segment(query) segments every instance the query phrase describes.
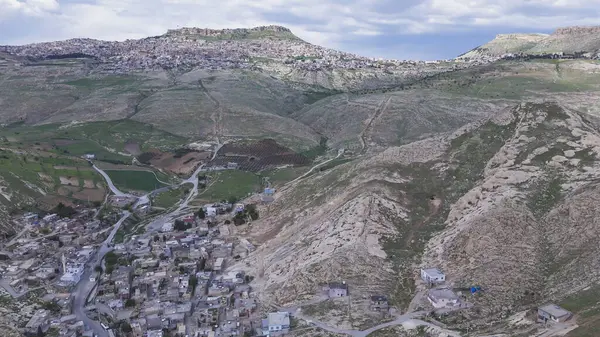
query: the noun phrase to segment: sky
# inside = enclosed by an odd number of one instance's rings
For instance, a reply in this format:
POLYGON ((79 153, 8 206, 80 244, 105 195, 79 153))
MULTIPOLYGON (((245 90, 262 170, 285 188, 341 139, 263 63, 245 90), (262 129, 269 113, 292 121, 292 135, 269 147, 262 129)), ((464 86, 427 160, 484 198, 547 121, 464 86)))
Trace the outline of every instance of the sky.
POLYGON ((555 28, 576 25, 600 25, 600 0, 329 0, 0 0, 0 45, 29 43, 83 37, 111 40, 120 40, 160 35, 172 28, 187 27, 216 28, 241 28, 275 24, 290 28, 297 36, 309 42, 323 46, 370 57, 429 60, 451 58, 487 42, 502 33, 532 32, 551 33, 555 28))

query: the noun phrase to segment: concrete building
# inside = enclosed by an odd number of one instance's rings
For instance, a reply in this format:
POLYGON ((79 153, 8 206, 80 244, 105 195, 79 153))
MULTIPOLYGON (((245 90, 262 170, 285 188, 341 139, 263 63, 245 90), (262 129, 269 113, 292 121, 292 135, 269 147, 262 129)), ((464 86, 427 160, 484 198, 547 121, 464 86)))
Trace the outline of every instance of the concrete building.
POLYGON ((572 317, 572 313, 554 304, 548 304, 538 308, 538 321, 541 322, 546 323, 550 321, 557 322, 564 322, 572 317))
POLYGON ((262 322, 263 334, 265 336, 270 336, 282 334, 289 332, 290 326, 290 317, 288 312, 277 312, 273 313, 269 313, 266 320, 265 318, 262 322))
POLYGON ((161 231, 164 232, 169 232, 173 231, 173 223, 171 223, 167 222, 162 225, 161 231))
POLYGON ((421 269, 421 278, 424 282, 429 283, 441 283, 445 282, 446 277, 445 274, 438 269, 436 268, 427 268, 425 269, 421 269))
POLYGON ((376 311, 386 311, 390 308, 389 307, 388 299, 384 296, 378 295, 374 295, 376 296, 371 296, 370 302, 370 306, 371 310, 376 311))
POLYGON ((48 330, 49 324, 49 310, 39 309, 35 313, 28 322, 25 327, 25 331, 31 334, 36 334, 41 326, 43 332, 48 330))
POLYGON ((213 270, 219 272, 223 269, 224 265, 224 258, 217 258, 215 261, 213 268, 213 270))
POLYGON ((427 297, 430 303, 436 308, 454 307, 460 305, 459 297, 451 290, 447 289, 433 289, 428 292, 427 297))
POLYGON ((217 208, 212 206, 206 208, 206 216, 211 217, 215 217, 217 214, 217 208))
POLYGON ((63 275, 61 276, 60 281, 66 284, 74 284, 79 282, 80 278, 83 273, 84 270, 83 265, 79 264, 74 264, 76 265, 67 265, 67 267, 63 275))
POLYGON ((348 285, 344 282, 340 283, 333 283, 329 284, 329 287, 328 294, 330 298, 343 297, 348 296, 348 285))

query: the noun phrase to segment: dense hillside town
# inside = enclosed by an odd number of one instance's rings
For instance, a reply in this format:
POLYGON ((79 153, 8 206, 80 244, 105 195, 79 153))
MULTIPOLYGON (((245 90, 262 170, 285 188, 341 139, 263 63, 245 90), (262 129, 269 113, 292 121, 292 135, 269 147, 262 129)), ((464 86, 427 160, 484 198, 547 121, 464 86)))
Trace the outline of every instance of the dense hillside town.
POLYGON ((409 65, 426 64, 422 61, 383 60, 364 57, 311 44, 297 38, 286 28, 275 26, 269 26, 249 29, 227 30, 216 30, 193 28, 183 28, 169 31, 164 35, 136 40, 116 41, 104 41, 80 38, 61 41, 15 46, 0 46, 0 51, 23 57, 30 61, 38 61, 46 59, 77 58, 88 58, 101 62, 100 67, 105 70, 123 73, 136 70, 187 68, 195 67, 214 70, 238 68, 251 68, 258 63, 273 62, 283 63, 290 67, 305 70, 357 69, 370 68, 392 68, 409 65))

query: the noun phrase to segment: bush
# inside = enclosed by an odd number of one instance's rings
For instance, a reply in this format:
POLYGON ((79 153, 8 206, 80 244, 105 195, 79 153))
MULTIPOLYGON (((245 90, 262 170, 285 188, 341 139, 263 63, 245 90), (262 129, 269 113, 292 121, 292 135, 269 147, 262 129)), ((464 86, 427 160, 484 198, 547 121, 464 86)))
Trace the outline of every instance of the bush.
POLYGON ((155 153, 149 152, 145 152, 141 154, 137 157, 137 159, 138 161, 143 164, 149 165, 151 160, 155 157, 155 153))
POLYGON ((127 308, 133 307, 137 304, 136 303, 134 299, 127 299, 125 303, 125 307, 129 307, 127 308))
POLYGON ((178 231, 184 231, 191 227, 189 226, 184 222, 183 221, 178 219, 178 220, 175 221, 174 225, 174 229, 178 231))

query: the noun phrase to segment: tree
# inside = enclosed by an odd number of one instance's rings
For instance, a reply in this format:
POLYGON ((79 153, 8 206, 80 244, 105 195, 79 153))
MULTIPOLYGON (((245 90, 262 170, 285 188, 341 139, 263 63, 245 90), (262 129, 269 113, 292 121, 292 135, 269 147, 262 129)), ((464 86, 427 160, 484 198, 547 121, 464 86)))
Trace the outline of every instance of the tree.
POLYGON ((154 242, 158 242, 160 239, 159 235, 155 235, 154 238, 154 242))
POLYGON ((52 211, 62 218, 69 218, 75 214, 77 213, 72 207, 64 205, 61 201, 52 211))
POLYGON ((191 295, 194 296, 195 290, 198 283, 198 279, 197 279, 196 275, 191 275, 189 279, 189 286, 191 289, 191 295))
POLYGON ((130 308, 130 307, 134 307, 136 304, 135 300, 133 299, 127 299, 125 303, 125 307, 130 308))
POLYGON ((255 204, 251 204, 246 206, 245 210, 250 216, 252 220, 258 220, 259 216, 259 214, 255 204))
POLYGON ((184 231, 189 228, 187 226, 182 220, 179 219, 175 221, 174 225, 174 229, 178 231, 184 231))
POLYGON ((197 215, 199 219, 204 219, 206 218, 206 214, 203 208, 200 208, 196 214, 197 215))
POLYGON ((128 322, 124 321, 122 321, 120 325, 121 331, 122 331, 126 334, 128 334, 132 332, 133 331, 132 328, 128 322))
POLYGON ((234 204, 240 199, 234 196, 230 196, 227 201, 230 204, 234 204))
POLYGON ((181 274, 185 274, 185 268, 184 266, 180 266, 179 269, 179 273, 181 274))
POLYGON ((239 214, 234 217, 233 221, 236 226, 238 226, 242 225, 246 223, 246 221, 241 214, 242 213, 237 213, 239 214), (239 215, 241 216, 238 216, 239 215))
POLYGON ((100 267, 99 265, 95 267, 94 270, 99 273, 102 273, 103 270, 101 266, 100 267))

